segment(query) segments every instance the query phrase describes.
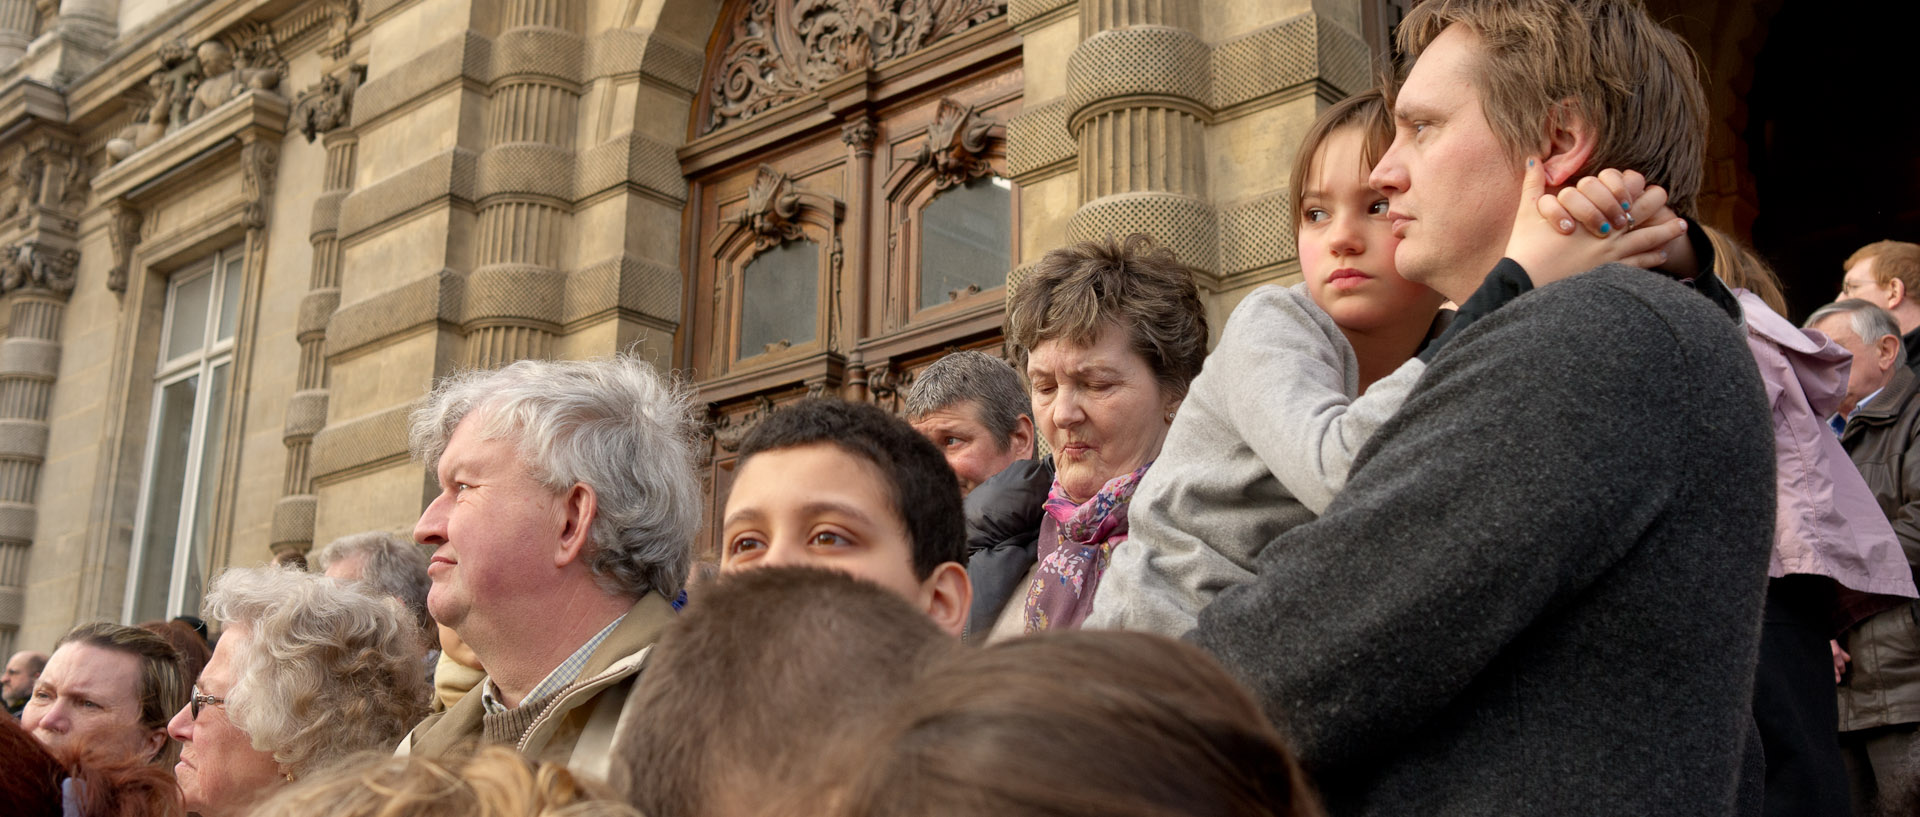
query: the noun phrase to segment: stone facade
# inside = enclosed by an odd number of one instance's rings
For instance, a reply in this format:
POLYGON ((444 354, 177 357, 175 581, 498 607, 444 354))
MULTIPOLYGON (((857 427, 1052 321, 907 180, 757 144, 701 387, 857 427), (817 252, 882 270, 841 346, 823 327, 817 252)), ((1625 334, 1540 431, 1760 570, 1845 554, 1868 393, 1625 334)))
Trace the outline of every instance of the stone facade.
POLYGON ((730 453, 746 428, 780 402, 820 392, 893 404, 918 367, 954 347, 997 348, 1003 296, 1047 249, 1071 240, 1144 230, 1200 266, 1215 328, 1252 286, 1298 275, 1286 194, 1293 143, 1326 103, 1366 86, 1386 29, 1406 5, 1392 0, 970 0, 923 4, 851 0, 0 0, 0 470, 0 651, 47 646, 75 622, 194 607, 198 583, 221 566, 300 558, 316 543, 369 528, 408 530, 434 487, 406 450, 406 413, 438 376, 527 357, 586 357, 631 351, 685 375, 710 403, 709 503, 724 495, 730 453), (168 303, 209 258, 232 259, 231 316, 203 354, 229 368, 191 424, 193 477, 176 530, 200 543, 157 562, 142 549, 167 537, 152 508, 169 480, 149 475, 180 442, 162 435, 161 386, 176 370, 168 303), (1012 192, 1008 287, 970 285, 928 300, 911 275, 919 209, 942 191, 990 177, 1012 192), (758 253, 800 239, 817 241, 822 285, 815 336, 738 349, 739 274, 758 253), (128 589, 134 570, 164 578, 165 603, 128 589))

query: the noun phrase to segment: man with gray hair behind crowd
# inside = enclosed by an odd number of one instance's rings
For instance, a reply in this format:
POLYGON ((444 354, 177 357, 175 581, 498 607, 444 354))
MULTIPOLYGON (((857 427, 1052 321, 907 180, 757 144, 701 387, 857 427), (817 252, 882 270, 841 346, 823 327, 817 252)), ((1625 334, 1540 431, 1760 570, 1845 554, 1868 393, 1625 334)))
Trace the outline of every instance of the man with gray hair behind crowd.
POLYGON ((1023 583, 1037 559, 1036 546, 1041 513, 1054 477, 1051 459, 1032 460, 1035 436, 1030 399, 1017 372, 1006 361, 975 349, 948 354, 919 372, 907 397, 904 414, 913 427, 939 448, 960 481, 967 529, 968 571, 975 595, 965 633, 985 635, 1012 594, 1025 588, 1023 583))
POLYGON ((495 371, 464 372, 441 382, 412 415, 410 450, 435 476, 441 491, 420 516, 413 538, 432 548, 428 605, 432 615, 470 646, 488 673, 477 688, 443 713, 428 717, 401 745, 398 752, 440 756, 475 738, 511 745, 530 758, 564 764, 573 770, 604 778, 615 725, 648 650, 673 615, 671 602, 686 581, 701 505, 691 456, 696 430, 685 393, 637 357, 624 356, 590 361, 520 361, 495 371))
MULTIPOLYGON (((1911 456, 1916 439, 1920 439, 1920 379, 1908 365, 1899 324, 1890 313, 1868 300, 1848 299, 1824 306, 1809 316, 1805 326, 1825 333, 1854 356, 1845 397, 1835 421, 1842 443, 1886 515, 1912 567, 1920 568, 1920 463, 1911 456)), ((1874 810, 1874 803, 1906 791, 1914 774, 1913 753, 1920 742, 1920 666, 1910 658, 1920 652, 1920 604, 1910 601, 1863 619, 1843 634, 1834 648, 1838 693, 1839 739, 1851 784, 1855 814, 1896 812, 1874 810)))
POLYGON ((423 547, 388 531, 376 530, 346 535, 336 539, 319 550, 314 559, 315 564, 324 575, 337 580, 365 583, 379 593, 399 600, 420 628, 422 641, 432 653, 437 640, 437 628, 427 608, 427 597, 431 582, 427 572, 428 558, 423 547))

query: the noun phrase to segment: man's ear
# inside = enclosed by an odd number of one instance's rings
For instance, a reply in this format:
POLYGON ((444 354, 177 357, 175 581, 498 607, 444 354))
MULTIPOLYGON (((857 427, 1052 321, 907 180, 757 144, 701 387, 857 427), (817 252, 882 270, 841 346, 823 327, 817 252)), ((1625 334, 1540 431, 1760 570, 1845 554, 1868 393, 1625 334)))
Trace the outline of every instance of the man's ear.
POLYGON ((1888 292, 1888 300, 1887 307, 1889 311, 1899 307, 1905 300, 1905 289, 1904 281, 1896 276, 1889 279, 1885 285, 1888 292))
POLYGON ((1880 371, 1887 371, 1893 368, 1897 361, 1902 342, 1900 337, 1891 334, 1880 337, 1875 345, 1876 362, 1880 371))
POLYGON ((554 551, 554 562, 556 567, 565 567, 585 557, 590 537, 591 522, 597 517, 597 496, 591 487, 583 483, 575 483, 562 497, 563 524, 559 540, 554 551))
POLYGON ((1029 416, 1023 414, 1017 418, 1014 430, 1009 434, 1009 450, 1015 454, 1017 459, 1031 459, 1034 454, 1035 433, 1033 423, 1029 416))
POLYGON ((1596 147, 1597 136, 1591 124, 1578 110, 1571 100, 1564 100, 1549 109, 1542 166, 1548 192, 1553 192, 1560 188, 1578 181, 1576 174, 1588 165, 1596 147))
POLYGON ((937 626, 957 638, 963 635, 972 603, 972 591, 970 578, 965 567, 957 562, 945 562, 935 568, 931 575, 922 582, 922 594, 926 601, 926 612, 937 626))

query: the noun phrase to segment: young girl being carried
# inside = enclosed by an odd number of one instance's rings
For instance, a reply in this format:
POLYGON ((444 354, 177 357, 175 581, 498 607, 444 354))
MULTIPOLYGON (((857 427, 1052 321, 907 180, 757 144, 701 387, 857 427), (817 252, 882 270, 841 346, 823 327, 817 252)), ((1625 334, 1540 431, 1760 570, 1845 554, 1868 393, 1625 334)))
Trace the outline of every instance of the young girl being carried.
MULTIPOLYGON (((1325 110, 1303 140, 1292 178, 1302 284, 1257 288, 1235 309, 1179 410, 1151 473, 1138 489, 1129 512, 1133 538, 1114 553, 1086 627, 1125 628, 1180 636, 1193 628, 1199 611, 1222 589, 1251 580, 1256 555, 1278 535, 1319 515, 1343 487, 1357 451, 1400 406, 1426 367, 1415 355, 1453 320, 1455 334, 1477 317, 1475 304, 1458 314, 1441 308, 1442 296, 1397 274, 1386 196, 1368 186, 1369 173, 1392 139, 1392 125, 1383 96, 1376 90, 1353 96, 1325 110)), ((1665 208, 1665 192, 1632 174, 1607 170, 1543 199, 1539 163, 1530 161, 1507 257, 1521 264, 1536 287, 1614 260, 1645 267, 1662 263, 1661 246, 1685 233, 1685 225, 1665 208), (1628 232, 1603 228, 1601 218, 1624 211, 1654 216, 1628 232), (1546 222, 1541 212, 1587 214, 1585 232, 1546 222)))

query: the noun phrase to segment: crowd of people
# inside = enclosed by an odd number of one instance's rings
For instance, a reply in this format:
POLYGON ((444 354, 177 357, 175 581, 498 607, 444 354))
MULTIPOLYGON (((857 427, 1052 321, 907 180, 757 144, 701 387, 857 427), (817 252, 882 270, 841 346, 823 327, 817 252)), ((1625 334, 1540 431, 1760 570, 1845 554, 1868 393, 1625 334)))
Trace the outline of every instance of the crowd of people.
POLYGON ((1870 815, 1920 812, 1920 450, 1920 245, 1879 241, 1843 261, 1840 299, 1794 327, 1767 264, 1727 235, 1688 220, 1701 185, 1706 103, 1690 51, 1632 0, 1428 0, 1397 29, 1405 76, 1327 108, 1300 142, 1292 184, 1302 283, 1256 289, 1234 309, 1213 346, 1193 267, 1139 234, 1050 251, 1007 298, 1008 361, 976 350, 948 354, 917 374, 899 417, 869 403, 804 398, 759 419, 713 476, 728 487, 719 517, 702 520, 698 414, 685 388, 637 358, 522 362, 441 381, 413 414, 409 446, 439 487, 408 538, 374 530, 316 551, 314 568, 232 567, 214 579, 199 617, 129 626, 95 622, 6 662, 1 784, 19 814, 248 815, 1275 815, 1515 814, 1870 815), (695 564, 703 521, 720 543, 714 563, 695 564))

